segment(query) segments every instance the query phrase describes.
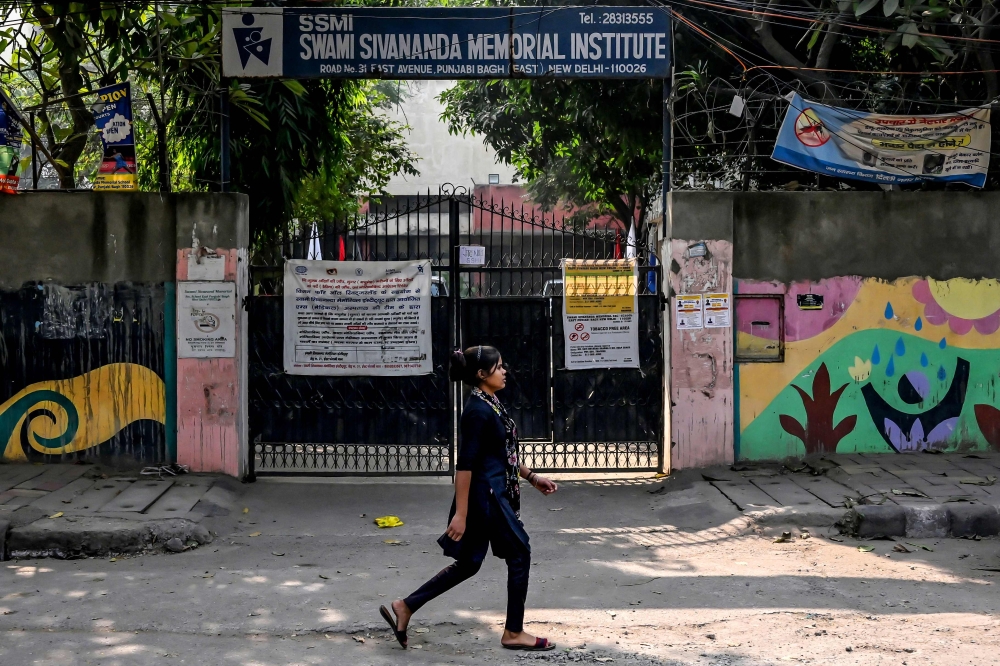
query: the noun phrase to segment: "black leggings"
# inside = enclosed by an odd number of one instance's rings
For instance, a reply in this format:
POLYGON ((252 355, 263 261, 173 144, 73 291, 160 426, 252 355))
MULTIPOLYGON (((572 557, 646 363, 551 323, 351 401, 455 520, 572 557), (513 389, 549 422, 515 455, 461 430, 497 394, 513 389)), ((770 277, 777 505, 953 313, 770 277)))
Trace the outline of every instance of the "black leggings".
MULTIPOLYGON (((508 580, 507 584, 508 594, 507 616, 505 627, 509 631, 517 633, 523 631, 523 621, 530 569, 530 555, 526 550, 522 550, 506 559, 508 570, 508 580)), ((415 612, 426 603, 475 575, 480 569, 482 561, 459 560, 442 570, 404 600, 411 612, 415 612)))

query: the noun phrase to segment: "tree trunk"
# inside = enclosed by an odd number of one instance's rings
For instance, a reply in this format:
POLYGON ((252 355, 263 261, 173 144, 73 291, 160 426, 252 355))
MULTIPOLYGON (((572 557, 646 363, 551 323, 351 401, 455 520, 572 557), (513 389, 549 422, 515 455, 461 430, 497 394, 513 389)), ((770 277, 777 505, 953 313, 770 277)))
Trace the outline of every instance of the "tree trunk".
POLYGON ((85 88, 85 82, 80 72, 79 47, 73 45, 66 34, 66 20, 57 21, 46 11, 44 3, 35 0, 32 4, 33 12, 46 35, 52 42, 59 54, 58 76, 63 95, 69 98, 67 105, 71 120, 72 133, 66 141, 52 151, 54 160, 53 166, 58 173, 61 189, 76 189, 75 166, 86 147, 89 132, 94 123, 92 112, 84 104, 79 92, 85 88))
POLYGON ((167 131, 163 116, 159 112, 155 103, 149 92, 145 92, 151 110, 156 130, 156 137, 159 192, 171 192, 170 173, 168 158, 167 131))

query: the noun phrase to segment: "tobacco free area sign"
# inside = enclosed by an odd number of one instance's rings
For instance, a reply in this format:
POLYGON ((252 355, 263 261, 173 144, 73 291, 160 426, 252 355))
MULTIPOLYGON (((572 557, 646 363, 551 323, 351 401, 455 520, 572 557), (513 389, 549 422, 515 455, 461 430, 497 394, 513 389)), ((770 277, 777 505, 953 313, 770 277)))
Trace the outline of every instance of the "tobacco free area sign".
POLYGON ((666 8, 618 7, 339 8, 227 8, 223 10, 223 75, 232 77, 448 79, 526 77, 585 78, 667 78, 670 72, 670 17, 666 8))

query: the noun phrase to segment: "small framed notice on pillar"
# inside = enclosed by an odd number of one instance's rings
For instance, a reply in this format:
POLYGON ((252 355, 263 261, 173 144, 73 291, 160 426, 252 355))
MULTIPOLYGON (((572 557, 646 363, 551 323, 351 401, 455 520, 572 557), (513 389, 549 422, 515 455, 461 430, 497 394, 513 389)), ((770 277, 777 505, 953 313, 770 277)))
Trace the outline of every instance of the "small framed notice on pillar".
POLYGON ((179 282, 177 292, 177 321, 178 341, 177 354, 179 358, 234 358, 236 354, 236 284, 231 282, 179 282))

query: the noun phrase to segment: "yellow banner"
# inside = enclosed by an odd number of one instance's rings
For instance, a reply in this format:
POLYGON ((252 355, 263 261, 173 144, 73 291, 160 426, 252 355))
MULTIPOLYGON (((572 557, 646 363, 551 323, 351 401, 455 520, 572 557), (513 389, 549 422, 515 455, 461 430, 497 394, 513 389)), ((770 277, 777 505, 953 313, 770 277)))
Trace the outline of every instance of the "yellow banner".
POLYGON ((590 260, 566 259, 564 270, 564 288, 565 308, 566 314, 629 314, 635 312, 637 283, 636 274, 636 263, 634 259, 603 260, 590 260))

